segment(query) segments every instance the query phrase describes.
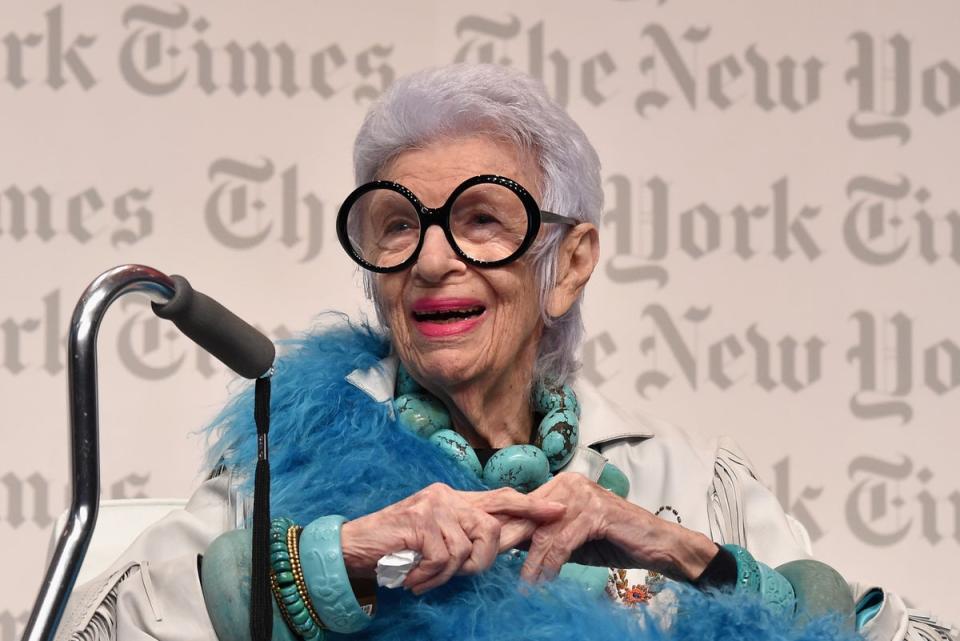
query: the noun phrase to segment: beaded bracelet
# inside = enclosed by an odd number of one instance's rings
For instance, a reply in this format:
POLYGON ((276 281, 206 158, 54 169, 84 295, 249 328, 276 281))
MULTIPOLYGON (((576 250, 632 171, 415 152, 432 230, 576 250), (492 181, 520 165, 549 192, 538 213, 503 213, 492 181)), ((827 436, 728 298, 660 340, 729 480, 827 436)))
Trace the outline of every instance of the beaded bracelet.
POLYGON ((306 610, 316 626, 321 629, 325 628, 310 599, 299 558, 299 538, 304 528, 297 526, 287 529, 287 547, 290 554, 293 575, 298 595, 306 610))
POLYGON ((279 517, 272 520, 270 536, 271 588, 280 613, 290 630, 306 641, 323 638, 323 625, 309 600, 299 561, 297 547, 297 536, 301 529, 288 519, 279 517))

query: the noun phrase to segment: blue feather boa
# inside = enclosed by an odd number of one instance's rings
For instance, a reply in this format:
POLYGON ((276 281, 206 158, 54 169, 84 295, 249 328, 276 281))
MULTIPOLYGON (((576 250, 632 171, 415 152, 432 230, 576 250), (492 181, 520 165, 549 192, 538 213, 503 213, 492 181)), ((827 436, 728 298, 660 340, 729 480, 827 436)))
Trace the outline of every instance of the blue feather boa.
MULTIPOLYGON (((375 511, 400 500, 437 481, 465 491, 484 488, 431 444, 399 428, 388 409, 345 380, 345 376, 357 368, 370 368, 390 352, 387 341, 369 328, 347 324, 288 342, 286 355, 278 360, 272 389, 270 444, 271 472, 271 512, 305 524, 324 514, 341 514, 350 519, 375 511)), ((738 639, 810 641, 849 638, 830 620, 818 620, 800 629, 776 617, 754 599, 740 595, 705 596, 691 589, 678 588, 680 614, 665 632, 653 624, 641 624, 642 612, 613 605, 605 595, 586 595, 578 585, 560 581, 532 590, 518 589, 519 561, 504 556, 487 572, 477 577, 459 577, 419 598, 404 590, 381 590, 374 625, 352 639, 401 640, 444 640, 451 639, 557 641, 564 639, 621 641, 625 639, 694 641, 738 639)), ((246 479, 249 490, 256 457, 256 431, 253 420, 252 388, 235 397, 208 429, 210 464, 221 463, 246 479)))

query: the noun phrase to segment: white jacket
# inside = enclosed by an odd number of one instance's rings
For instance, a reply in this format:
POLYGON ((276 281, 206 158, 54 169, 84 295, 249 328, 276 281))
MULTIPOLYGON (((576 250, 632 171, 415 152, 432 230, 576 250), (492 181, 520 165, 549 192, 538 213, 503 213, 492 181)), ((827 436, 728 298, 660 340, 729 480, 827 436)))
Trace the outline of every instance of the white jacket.
MULTIPOLYGON (((748 460, 731 440, 723 437, 699 443, 673 425, 650 416, 625 413, 593 389, 582 385, 576 389, 582 407, 580 447, 568 468, 596 479, 605 460, 611 461, 630 478, 629 501, 706 535, 718 543, 733 543, 748 549, 757 559, 773 567, 792 560, 809 557, 809 540, 802 526, 785 513, 773 494, 759 481, 748 460)), ((197 568, 197 555, 203 554, 210 542, 234 523, 228 477, 220 476, 202 484, 183 510, 174 511, 144 531, 110 568, 73 592, 56 639, 107 640, 218 641, 205 608, 197 568)), ((881 610, 860 632, 870 641, 915 641, 960 639, 955 631, 910 612, 898 596, 887 592, 881 610)), ((346 378, 379 402, 392 401, 397 361, 389 358, 369 370, 354 372, 346 378)), ((646 572, 631 569, 624 580, 628 584, 643 584, 646 572)), ((873 586, 850 584, 855 602, 873 586)))

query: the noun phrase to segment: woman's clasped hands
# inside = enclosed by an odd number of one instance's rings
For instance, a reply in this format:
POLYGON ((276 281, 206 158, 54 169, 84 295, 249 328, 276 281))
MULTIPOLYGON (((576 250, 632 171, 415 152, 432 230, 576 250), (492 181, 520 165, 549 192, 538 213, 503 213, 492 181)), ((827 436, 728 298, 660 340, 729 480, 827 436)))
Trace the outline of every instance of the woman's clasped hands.
MULTIPOLYGON (((516 541, 502 539, 502 523, 527 524, 531 527, 560 519, 567 510, 563 504, 504 488, 488 491, 457 491, 444 484, 435 483, 399 502, 373 513, 343 524, 341 536, 345 566, 352 576, 374 576, 378 560, 384 555, 407 549, 419 552, 422 557, 418 565, 406 577, 403 586, 418 594, 444 584, 455 574, 476 574, 490 568, 498 554, 516 545, 516 541)), ((515 524, 512 529, 519 533, 519 528, 515 524)))
POLYGON ((418 594, 442 585, 456 574, 477 574, 489 568, 498 554, 515 547, 530 547, 520 576, 532 583, 558 574, 561 565, 571 559, 603 564, 614 558, 627 566, 655 569, 675 578, 695 579, 716 552, 716 547, 704 536, 663 520, 575 473, 561 473, 529 495, 505 488, 481 492, 459 491, 438 483, 379 511, 344 524, 341 538, 347 571, 356 576, 374 576, 378 559, 385 555, 407 549, 419 552, 423 558, 404 580, 403 586, 418 594), (591 554, 587 548, 593 542, 609 554, 591 554))

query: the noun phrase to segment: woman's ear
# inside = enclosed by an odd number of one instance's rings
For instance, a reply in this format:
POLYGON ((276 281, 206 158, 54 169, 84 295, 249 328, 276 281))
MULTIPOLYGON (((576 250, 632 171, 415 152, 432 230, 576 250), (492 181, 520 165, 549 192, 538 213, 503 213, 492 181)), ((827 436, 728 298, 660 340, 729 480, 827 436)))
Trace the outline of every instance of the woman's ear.
POLYGON ((569 310, 590 278, 599 258, 599 240, 597 228, 591 223, 580 223, 569 231, 561 243, 557 258, 556 283, 548 298, 547 305, 547 313, 554 318, 560 317, 569 310))

